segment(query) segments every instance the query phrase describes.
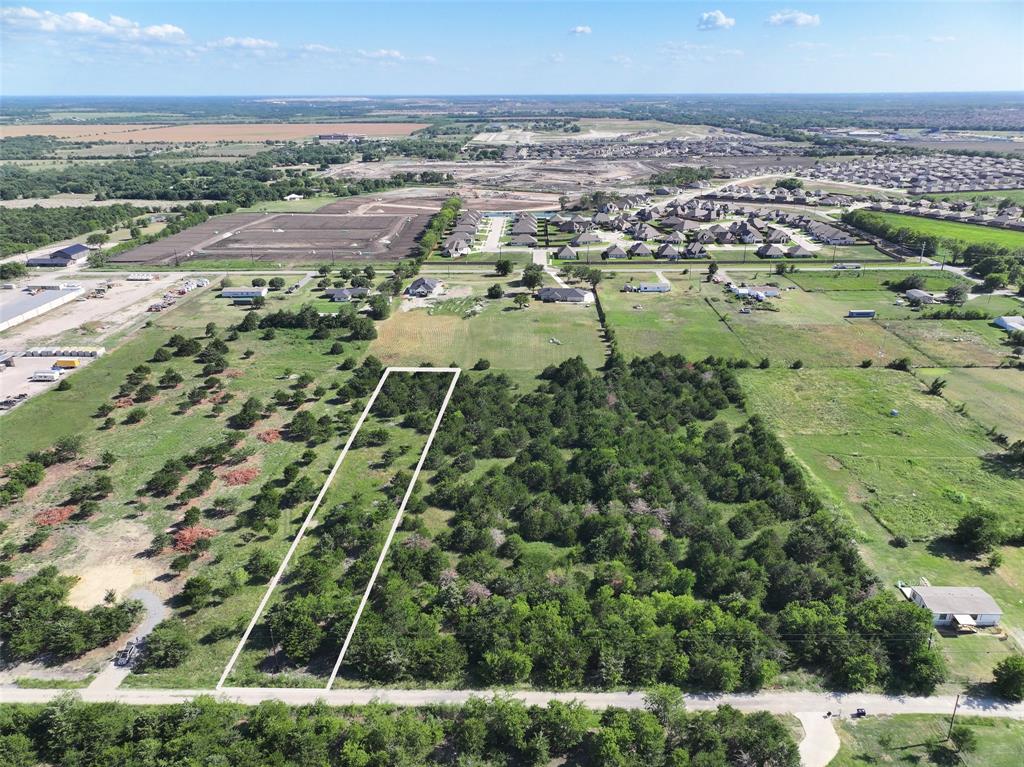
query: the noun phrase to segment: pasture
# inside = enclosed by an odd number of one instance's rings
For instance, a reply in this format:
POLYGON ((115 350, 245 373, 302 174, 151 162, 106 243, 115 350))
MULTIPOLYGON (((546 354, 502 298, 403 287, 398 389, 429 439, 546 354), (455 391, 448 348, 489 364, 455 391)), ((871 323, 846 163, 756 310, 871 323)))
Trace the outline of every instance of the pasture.
POLYGON ((378 326, 378 338, 371 343, 370 351, 386 365, 449 365, 470 368, 481 358, 489 360, 493 370, 504 372, 520 383, 530 381, 546 367, 579 354, 593 368, 603 363, 605 353, 596 311, 593 305, 546 304, 533 300, 526 309, 517 309, 510 297, 487 299, 484 294, 488 286, 498 282, 508 292, 521 290, 514 281, 505 278, 456 275, 447 280, 450 298, 432 302, 434 306, 403 311, 396 305, 389 319, 378 326), (478 314, 465 314, 474 305, 482 306, 478 314))
POLYGON ((740 376, 752 410, 765 416, 819 485, 825 498, 840 508, 868 510, 891 534, 924 541, 948 533, 961 515, 973 508, 1011 509, 1020 505, 1020 483, 990 468, 986 459, 997 449, 977 423, 956 412, 946 399, 927 395, 919 381, 909 374, 885 369, 854 369, 741 371, 740 376))
POLYGON ((1024 232, 979 225, 931 219, 917 216, 877 212, 872 211, 872 216, 876 216, 891 226, 898 228, 906 228, 918 234, 944 239, 954 239, 969 244, 992 244, 1014 250, 1024 248, 1024 232))
POLYGON ((969 415, 983 425, 1004 434, 1012 441, 1024 439, 1024 373, 1011 368, 936 368, 919 368, 915 373, 926 385, 937 376, 947 381, 944 397, 954 404, 965 404, 969 415))
POLYGON ((920 363, 929 366, 956 367, 969 366, 995 367, 1004 361, 1012 348, 1004 344, 1007 334, 983 320, 914 320, 885 322, 885 329, 932 362, 920 363))
POLYGON ((625 293, 620 291, 622 284, 632 277, 639 281, 653 282, 658 280, 651 272, 640 273, 616 272, 614 278, 607 276, 600 288, 601 301, 610 327, 614 332, 620 349, 626 357, 645 356, 660 351, 666 354, 681 354, 690 359, 702 359, 710 355, 744 358, 749 356, 741 339, 717 313, 727 311, 721 287, 704 282, 698 274, 665 273, 672 285, 672 291, 664 294, 625 293))
POLYGON ((38 124, 4 125, 0 133, 5 137, 32 135, 44 135, 64 139, 86 141, 106 141, 118 143, 171 142, 264 141, 287 141, 309 139, 321 134, 342 133, 371 137, 391 137, 406 136, 428 125, 423 123, 396 122, 338 123, 228 123, 156 125, 137 123, 38 124))
POLYGON ((899 269, 873 270, 849 270, 822 272, 798 271, 788 275, 789 279, 806 291, 886 291, 908 277, 919 276, 925 280, 924 289, 933 292, 943 292, 954 283, 968 285, 969 281, 951 272, 932 270, 909 270, 899 269))

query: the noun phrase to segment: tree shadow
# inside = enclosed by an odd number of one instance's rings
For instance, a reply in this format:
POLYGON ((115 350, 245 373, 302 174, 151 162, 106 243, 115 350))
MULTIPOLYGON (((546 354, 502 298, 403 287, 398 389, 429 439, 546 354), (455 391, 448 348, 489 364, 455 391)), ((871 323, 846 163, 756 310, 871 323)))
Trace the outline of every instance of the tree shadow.
POLYGON ((1024 463, 1019 462, 1014 460, 1004 453, 990 453, 982 456, 982 465, 987 471, 1005 479, 1016 480, 1020 480, 1024 479, 1024 463))
POLYGON ((959 562, 968 562, 976 559, 975 555, 965 549, 953 540, 951 536, 946 535, 937 537, 928 542, 926 548, 929 553, 935 556, 955 560, 959 562))

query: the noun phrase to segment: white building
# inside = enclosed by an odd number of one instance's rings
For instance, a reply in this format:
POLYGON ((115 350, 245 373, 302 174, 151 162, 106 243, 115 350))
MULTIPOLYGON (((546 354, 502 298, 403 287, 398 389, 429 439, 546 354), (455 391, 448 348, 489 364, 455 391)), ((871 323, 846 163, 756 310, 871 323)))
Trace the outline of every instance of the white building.
POLYGON ((934 626, 958 625, 964 627, 982 627, 999 625, 1003 611, 989 594, 979 587, 944 587, 919 586, 910 588, 910 599, 932 613, 934 626))

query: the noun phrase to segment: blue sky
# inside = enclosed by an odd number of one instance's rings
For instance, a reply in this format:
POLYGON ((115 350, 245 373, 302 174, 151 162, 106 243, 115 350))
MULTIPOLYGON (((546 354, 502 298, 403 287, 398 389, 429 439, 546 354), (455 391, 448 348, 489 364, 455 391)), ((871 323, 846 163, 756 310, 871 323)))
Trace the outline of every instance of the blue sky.
POLYGON ((463 2, 206 2, 150 0, 60 3, 10 0, 0 9, 2 90, 6 95, 301 95, 842 92, 1024 90, 1024 2, 991 2, 744 2, 463 2))

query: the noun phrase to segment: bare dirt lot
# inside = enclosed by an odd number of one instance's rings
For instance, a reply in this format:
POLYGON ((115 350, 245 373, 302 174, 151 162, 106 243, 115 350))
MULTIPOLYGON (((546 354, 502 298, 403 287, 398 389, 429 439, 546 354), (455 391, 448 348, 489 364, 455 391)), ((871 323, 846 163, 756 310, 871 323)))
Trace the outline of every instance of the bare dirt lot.
POLYGON ((242 227, 265 218, 264 214, 254 213, 237 213, 217 217, 179 233, 113 256, 110 260, 117 263, 160 264, 174 263, 175 259, 186 259, 190 251, 199 252, 220 238, 227 237, 229 232, 233 233, 242 227))
POLYGON ((100 140, 116 142, 188 142, 288 140, 311 138, 320 134, 343 133, 365 136, 406 136, 419 129, 426 127, 423 123, 396 123, 263 123, 156 125, 122 124, 19 125, 0 127, 0 136, 47 135, 63 139, 82 140, 100 140))

